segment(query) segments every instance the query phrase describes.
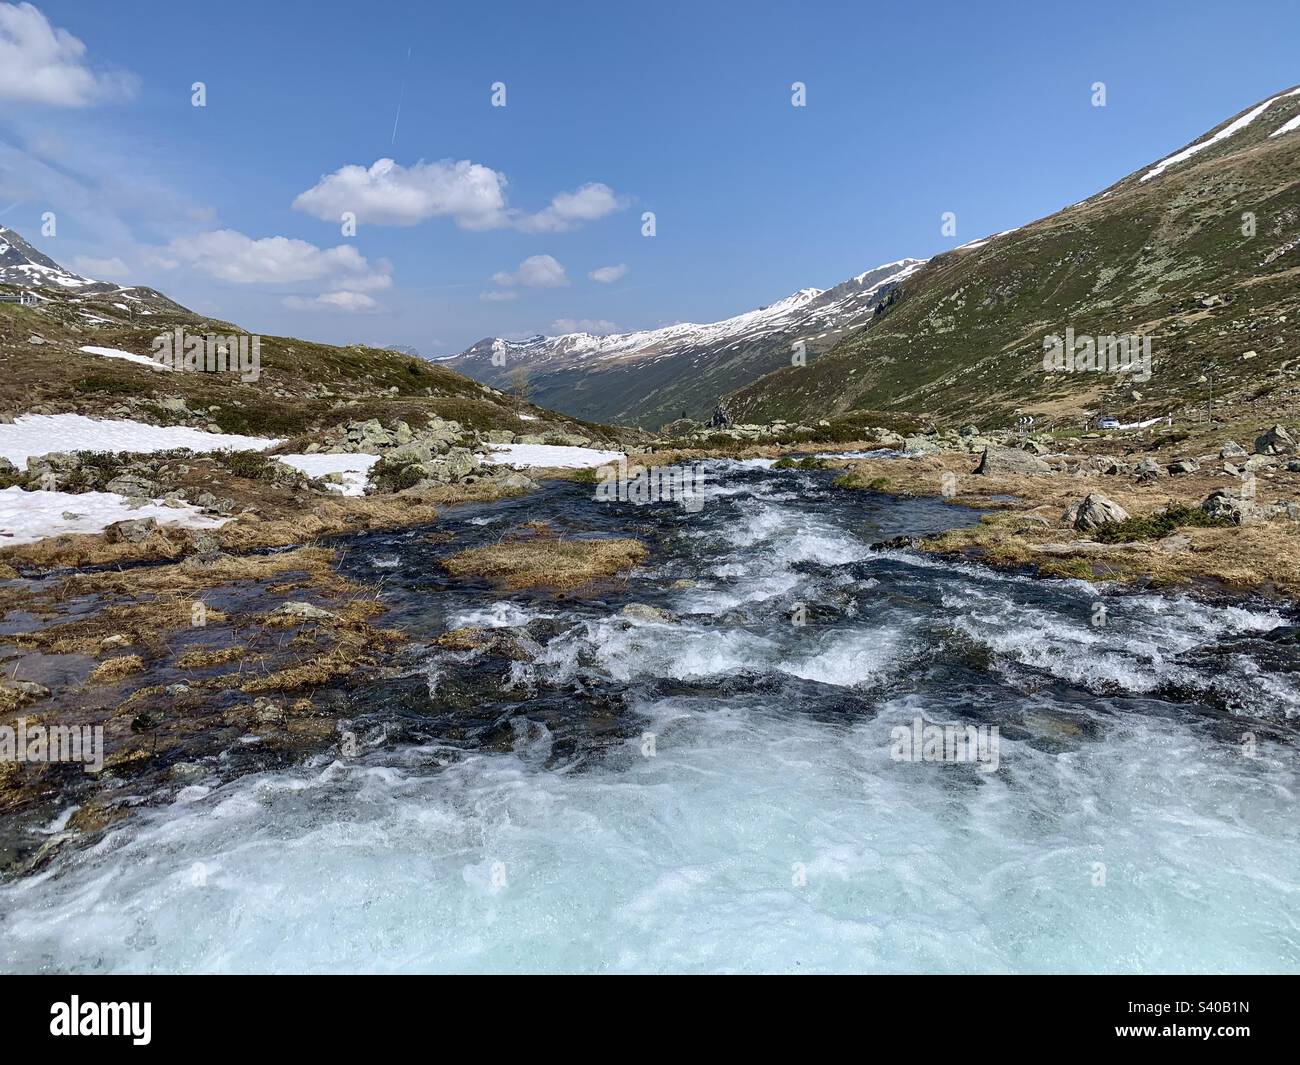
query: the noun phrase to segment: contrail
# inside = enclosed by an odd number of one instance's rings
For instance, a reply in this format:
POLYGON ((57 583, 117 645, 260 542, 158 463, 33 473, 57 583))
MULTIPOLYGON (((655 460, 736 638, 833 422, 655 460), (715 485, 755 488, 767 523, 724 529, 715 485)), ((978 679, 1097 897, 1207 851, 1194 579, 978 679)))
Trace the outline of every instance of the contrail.
POLYGON ((411 48, 408 47, 406 62, 404 66, 403 77, 399 98, 399 102, 395 118, 390 146, 395 145, 396 134, 400 117, 400 113, 404 96, 405 87, 411 52, 411 48))

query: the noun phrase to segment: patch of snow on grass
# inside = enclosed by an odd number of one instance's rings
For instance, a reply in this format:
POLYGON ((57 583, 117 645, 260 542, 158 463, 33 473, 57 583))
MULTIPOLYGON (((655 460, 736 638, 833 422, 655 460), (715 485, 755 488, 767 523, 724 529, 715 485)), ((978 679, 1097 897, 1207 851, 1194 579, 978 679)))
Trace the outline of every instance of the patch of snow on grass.
POLYGON ((264 450, 281 442, 275 439, 229 434, 217 434, 186 427, 159 427, 128 419, 98 420, 75 414, 22 415, 9 424, 0 424, 0 455, 22 469, 29 457, 58 452, 88 451, 131 452, 143 453, 182 448, 200 452, 220 450, 264 450))
POLYGON ((1183 161, 1212 145, 1230 137, 1248 126, 1275 102, 1286 97, 1300 94, 1300 88, 1269 99, 1238 119, 1200 143, 1195 144, 1172 156, 1158 163, 1139 180, 1143 182, 1157 176, 1170 166, 1183 161))
POLYGON ((378 456, 365 454, 298 454, 275 456, 278 460, 314 478, 333 473, 342 474, 343 484, 330 484, 331 490, 350 496, 362 496, 367 482, 369 470, 378 460, 378 456))
POLYGON ((1297 114, 1269 135, 1272 138, 1300 128, 1300 114, 1297 114))
POLYGON ((47 537, 70 533, 97 533, 116 521, 153 517, 161 524, 195 528, 216 528, 229 519, 208 517, 197 508, 188 505, 177 507, 149 504, 132 509, 125 497, 115 493, 98 492, 72 493, 46 491, 25 491, 16 486, 0 491, 0 547, 31 543, 47 537))
POLYGON ((138 355, 118 349, 95 346, 83 346, 78 350, 83 353, 110 358, 121 359, 149 366, 152 369, 171 372, 172 368, 147 356, 138 355))
POLYGON ((535 467, 592 468, 616 461, 624 456, 622 452, 570 446, 519 444, 493 444, 487 459, 491 464, 505 464, 520 468, 535 467))

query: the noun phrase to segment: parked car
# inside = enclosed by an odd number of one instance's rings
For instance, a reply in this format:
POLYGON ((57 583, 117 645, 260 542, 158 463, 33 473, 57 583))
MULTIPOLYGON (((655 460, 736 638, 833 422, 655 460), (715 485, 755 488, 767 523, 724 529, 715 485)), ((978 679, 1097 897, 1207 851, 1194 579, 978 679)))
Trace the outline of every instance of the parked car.
POLYGON ((1112 429, 1118 429, 1120 426, 1118 419, 1112 416, 1102 416, 1097 421, 1097 428, 1105 430, 1112 429))

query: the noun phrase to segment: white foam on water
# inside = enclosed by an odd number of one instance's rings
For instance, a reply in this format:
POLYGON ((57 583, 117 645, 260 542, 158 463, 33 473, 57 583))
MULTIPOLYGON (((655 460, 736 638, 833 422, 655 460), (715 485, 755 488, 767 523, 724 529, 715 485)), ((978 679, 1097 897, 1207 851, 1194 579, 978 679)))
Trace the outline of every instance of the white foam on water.
POLYGON ((668 699, 641 708, 657 742, 653 758, 631 744, 583 773, 546 772, 532 765, 544 735, 524 735, 517 753, 473 755, 439 770, 366 764, 333 765, 246 780, 139 818, 57 874, 47 872, 0 888, 0 966, 7 971, 708 971, 1140 971, 1292 971, 1300 966, 1300 939, 1292 905, 1300 886, 1292 771, 1201 742, 1175 722, 1138 719, 1071 755, 1052 755, 1003 739, 1000 771, 891 761, 889 728, 909 722, 915 701, 850 729, 833 727, 762 705, 721 707, 668 699))
MULTIPOLYGON (((758 499, 733 522, 683 532, 720 588, 684 588, 668 600, 672 623, 645 623, 502 600, 449 613, 446 626, 510 627, 557 615, 573 622, 510 672, 520 704, 512 752, 463 753, 446 746, 379 748, 347 763, 316 759, 305 767, 238 780, 215 790, 177 789, 170 806, 136 811, 94 848, 62 854, 46 871, 0 886, 0 971, 375 972, 1249 972, 1300 971, 1300 845, 1294 749, 1261 735, 1256 758, 1211 737, 1190 717, 1116 712, 1110 701, 1054 703, 1056 686, 1005 687, 1017 739, 1000 736, 996 773, 963 764, 893 761, 893 729, 950 719, 957 693, 919 690, 830 717, 725 682, 766 669, 776 690, 798 687, 789 677, 870 693, 970 644, 993 659, 992 677, 1033 667, 1062 680, 1138 693, 1197 673, 1176 657, 1227 636, 1263 633, 1283 620, 1270 610, 1211 609, 1187 599, 1105 595, 1079 582, 1041 582, 891 551, 876 553, 835 524, 758 499), (629 693, 630 738, 553 769, 551 731, 526 715, 532 689, 612 683, 629 693), (822 624, 797 629, 783 612, 795 598, 823 604, 822 624), (665 678, 691 684, 695 697, 644 695, 665 678), (859 618, 851 597, 869 587, 876 607, 859 618), (1108 606, 1107 627, 1090 624, 1095 603, 1108 606), (866 559, 882 561, 872 577, 861 576, 866 559), (1053 726, 1090 718, 1087 731, 1053 726)), ((431 694, 446 668, 464 668, 475 652, 442 653, 427 664, 431 694)), ((1254 673, 1261 689, 1285 691, 1288 678, 1254 673)))

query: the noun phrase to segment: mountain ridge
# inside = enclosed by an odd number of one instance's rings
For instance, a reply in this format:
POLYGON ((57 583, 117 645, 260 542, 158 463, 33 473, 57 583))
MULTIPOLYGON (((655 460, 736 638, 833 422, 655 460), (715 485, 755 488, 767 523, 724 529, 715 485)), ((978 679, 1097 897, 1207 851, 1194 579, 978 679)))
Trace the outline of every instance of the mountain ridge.
POLYGON ((1105 409, 1131 422, 1210 402, 1211 386, 1222 400, 1248 402, 1273 393, 1289 396, 1300 371, 1295 275, 1300 262, 1300 89, 1291 88, 1244 109, 1184 146, 1145 165, 1078 203, 1016 229, 935 255, 900 286, 897 302, 871 327, 852 333, 807 367, 781 368, 728 394, 737 416, 750 421, 847 417, 854 410, 907 411, 946 420, 978 418, 1003 423, 1021 414, 1068 419, 1105 409), (1043 372, 1044 343, 1067 328, 1092 336, 1141 335, 1153 340, 1154 378, 1141 384, 1123 375, 1043 372))
POLYGON ((792 360, 796 343, 803 341, 805 357, 814 357, 847 331, 871 320, 881 301, 926 260, 907 258, 875 267, 827 289, 805 288, 764 306, 713 323, 686 323, 602 336, 584 332, 511 340, 492 336, 440 362, 483 382, 505 388, 524 368, 530 390, 538 402, 585 418, 654 427, 687 413, 702 418, 729 389, 792 360))

